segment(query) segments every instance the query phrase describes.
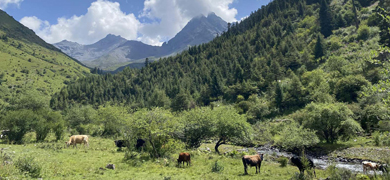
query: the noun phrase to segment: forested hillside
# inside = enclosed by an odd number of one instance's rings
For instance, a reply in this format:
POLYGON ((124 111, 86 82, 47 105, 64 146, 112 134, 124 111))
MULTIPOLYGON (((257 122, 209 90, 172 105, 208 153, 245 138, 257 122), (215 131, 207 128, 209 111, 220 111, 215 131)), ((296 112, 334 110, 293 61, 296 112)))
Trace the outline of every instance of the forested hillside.
POLYGON ((75 60, 64 54, 52 45, 48 44, 38 37, 34 32, 13 19, 13 18, 0 9, 0 93, 0 99, 8 101, 9 100, 8 95, 14 93, 18 93, 28 89, 34 89, 39 91, 48 98, 53 94, 61 89, 64 85, 76 80, 80 77, 83 77, 91 71, 76 60, 75 60))
MULTIPOLYGON (((254 12, 246 19, 239 23, 233 23, 227 32, 209 43, 193 47, 177 56, 163 59, 156 63, 151 63, 141 70, 126 69, 121 73, 114 75, 95 76, 81 79, 61 90, 51 101, 51 106, 56 109, 63 109, 70 105, 77 103, 96 105, 100 105, 106 102, 123 103, 137 107, 170 107, 174 110, 183 110, 197 106, 209 105, 213 101, 222 100, 228 103, 235 103, 237 108, 243 113, 251 113, 255 121, 292 112, 303 107, 310 102, 325 103, 342 102, 364 108, 366 102, 359 104, 360 91, 383 79, 380 65, 369 63, 373 56, 371 51, 379 50, 379 39, 378 18, 375 13, 376 4, 372 1, 366 0, 358 0, 353 6, 352 1, 338 0, 329 1, 283 0, 276 0, 254 12)), ((372 103, 381 103, 380 99, 372 103)))

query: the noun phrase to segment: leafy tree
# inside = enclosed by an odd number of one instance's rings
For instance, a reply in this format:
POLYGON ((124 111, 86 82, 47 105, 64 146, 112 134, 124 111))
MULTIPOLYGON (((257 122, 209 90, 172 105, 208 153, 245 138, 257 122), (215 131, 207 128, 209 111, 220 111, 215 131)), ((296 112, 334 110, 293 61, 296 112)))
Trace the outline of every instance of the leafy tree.
POLYGON ((271 107, 270 102, 269 102, 265 99, 261 98, 263 99, 258 98, 257 95, 253 95, 249 97, 248 101, 252 101, 252 105, 247 112, 247 116, 248 120, 251 124, 255 124, 256 122, 264 120, 264 118, 270 115, 271 114, 270 105, 271 107))
POLYGON ((366 80, 363 76, 359 75, 355 76, 348 76, 341 79, 337 82, 335 86, 334 93, 339 101, 352 103, 350 102, 357 102, 358 96, 361 90, 362 92, 364 86, 370 85, 370 82, 366 80))
POLYGON ((103 125, 103 131, 101 135, 104 136, 115 136, 119 135, 123 132, 123 128, 125 124, 127 112, 123 107, 106 105, 105 107, 101 106, 98 110, 97 112, 98 122, 103 125))
POLYGON ((33 126, 33 123, 39 121, 40 117, 35 114, 32 110, 18 110, 14 111, 8 111, 6 116, 4 118, 2 123, 2 127, 9 130, 8 138, 10 142, 14 142, 19 144, 22 143, 22 140, 24 136, 27 132, 30 132, 33 126))
POLYGON ((378 128, 380 120, 381 121, 386 120, 389 116, 389 112, 385 105, 383 104, 378 103, 378 104, 369 105, 364 108, 362 114, 361 120, 361 124, 362 128, 366 130, 367 132, 371 132, 377 128, 378 128))
POLYGON ((182 115, 182 120, 184 124, 184 135, 183 139, 186 143, 187 147, 194 148, 198 148, 203 140, 206 140, 213 137, 213 134, 215 126, 215 121, 213 118, 212 113, 215 113, 208 107, 204 107, 202 108, 196 108, 189 111, 184 111, 182 115))
POLYGON ((179 121, 172 115, 170 111, 159 108, 155 108, 151 110, 142 109, 136 112, 132 115, 126 134, 132 138, 130 138, 133 142, 138 138, 145 139, 149 145, 144 150, 149 153, 151 157, 156 158, 163 157, 167 155, 177 149, 181 144, 175 140, 179 134, 182 124, 177 122, 179 121))
POLYGON ((189 109, 190 103, 191 98, 189 96, 186 92, 182 92, 176 96, 173 100, 171 106, 173 111, 181 111, 189 109))
POLYGON ((385 6, 385 4, 389 5, 390 3, 390 2, 385 2, 385 0, 381 0, 379 5, 376 9, 377 15, 379 17, 380 39, 380 44, 384 46, 390 47, 390 31, 389 27, 390 21, 390 8, 387 8, 390 6, 385 6), (388 9, 385 9, 386 8, 388 9))
POLYGON ((88 130, 82 125, 91 124, 96 124, 97 122, 97 111, 93 108, 90 106, 74 106, 70 108, 65 110, 65 116, 64 118, 68 125, 68 128, 73 129, 79 134, 86 134, 88 130))
POLYGON ((287 104, 287 106, 292 107, 303 107, 306 101, 306 91, 301 82, 299 78, 292 72, 291 79, 291 83, 289 87, 288 88, 288 93, 286 93, 286 96, 285 100, 287 104))
POLYGON ((166 94, 164 90, 162 90, 155 88, 155 89, 149 100, 149 106, 154 107, 164 107, 166 108, 170 106, 171 102, 171 101, 167 95, 166 94))
POLYGON ((319 69, 317 70, 316 70, 304 73, 301 78, 302 78, 302 82, 306 89, 309 94, 309 100, 312 101, 322 103, 329 103, 334 102, 334 98, 329 94, 331 91, 329 84, 328 82, 327 84, 326 74, 323 70, 319 69))
POLYGON ((285 149, 290 150, 294 150, 298 149, 299 150, 303 150, 304 148, 308 148, 313 146, 320 142, 317 136, 315 131, 309 129, 305 129, 304 127, 298 125, 297 123, 291 122, 291 124, 285 127, 280 133, 280 138, 276 140, 275 144, 285 149))
POLYGON ((245 143, 245 141, 249 141, 251 132, 252 130, 250 126, 246 121, 246 117, 243 115, 239 115, 233 107, 229 106, 227 107, 220 107, 214 108, 213 115, 214 120, 215 119, 216 123, 214 135, 218 140, 215 146, 215 151, 220 154, 218 147, 223 144, 225 144, 230 141, 238 141, 236 140, 242 141, 239 143, 245 143))
POLYGON ((296 120, 303 123, 304 127, 317 131, 317 135, 328 143, 335 143, 338 139, 344 135, 352 136, 361 130, 359 124, 354 123, 358 128, 351 128, 353 132, 347 131, 348 127, 347 124, 353 124, 354 120, 351 118, 353 114, 351 110, 345 105, 341 103, 312 103, 307 105, 300 115, 295 117, 296 120))

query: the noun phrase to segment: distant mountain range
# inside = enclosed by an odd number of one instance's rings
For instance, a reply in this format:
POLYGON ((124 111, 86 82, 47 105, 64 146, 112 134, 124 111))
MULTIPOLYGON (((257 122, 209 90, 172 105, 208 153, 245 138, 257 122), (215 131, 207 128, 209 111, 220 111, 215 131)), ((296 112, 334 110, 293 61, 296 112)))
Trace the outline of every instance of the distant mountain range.
POLYGON ((89 67, 97 67, 106 70, 124 69, 120 66, 142 67, 139 65, 133 65, 142 63, 146 58, 150 58, 151 61, 157 60, 158 58, 173 55, 186 49, 190 46, 198 45, 203 43, 207 43, 223 32, 227 30, 227 23, 214 13, 210 13, 207 17, 203 15, 194 18, 173 38, 161 46, 151 46, 138 41, 127 40, 119 36, 112 35, 110 34, 101 40, 91 45, 83 45, 65 40, 55 44, 54 45, 65 53, 74 58, 77 59, 89 67))

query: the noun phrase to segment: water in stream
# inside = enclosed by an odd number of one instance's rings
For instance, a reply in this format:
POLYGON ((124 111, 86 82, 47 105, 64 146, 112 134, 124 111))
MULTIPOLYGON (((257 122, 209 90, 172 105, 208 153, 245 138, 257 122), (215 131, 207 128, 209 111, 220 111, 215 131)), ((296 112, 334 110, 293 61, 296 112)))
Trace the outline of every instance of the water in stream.
MULTIPOLYGON (((335 167, 349 170, 353 172, 363 172, 363 167, 361 163, 335 161, 331 163, 337 164, 335 165, 337 166, 335 167)), ((284 156, 287 157, 291 157, 294 155, 293 154, 285 152, 282 152, 277 149, 272 149, 268 148, 261 147, 256 149, 257 152, 270 155, 284 156)), ((325 169, 331 164, 326 156, 322 158, 312 158, 313 161, 316 167, 320 169, 325 169)), ((369 172, 372 173, 374 172, 369 172)))

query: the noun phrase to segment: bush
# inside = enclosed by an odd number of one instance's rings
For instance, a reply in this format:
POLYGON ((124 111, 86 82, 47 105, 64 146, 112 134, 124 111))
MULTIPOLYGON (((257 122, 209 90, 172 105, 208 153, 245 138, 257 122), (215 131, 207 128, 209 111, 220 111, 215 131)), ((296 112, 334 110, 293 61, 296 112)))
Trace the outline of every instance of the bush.
POLYGON ((338 180, 351 179, 355 179, 355 177, 352 173, 351 171, 345 169, 337 168, 336 169, 335 165, 331 165, 325 170, 331 175, 327 178, 334 180, 338 180))
POLYGON ((34 157, 22 157, 16 161, 15 165, 19 170, 33 178, 38 178, 41 176, 41 172, 42 168, 34 159, 34 157))
POLYGON ((315 131, 303 128, 303 127, 295 123, 291 123, 293 124, 287 126, 280 132, 281 138, 277 140, 276 141, 276 145, 288 150, 292 150, 297 148, 300 149, 310 147, 318 143, 319 141, 318 137, 316 135, 315 131))
POLYGON ((218 173, 223 171, 224 169, 223 165, 219 162, 217 161, 219 160, 215 161, 216 162, 212 165, 211 170, 213 172, 218 172, 218 173))
POLYGON ((16 111, 9 111, 2 122, 3 128, 7 129, 10 131, 8 135, 8 139, 10 142, 21 143, 24 135, 31 130, 33 121, 34 122, 38 120, 39 118, 33 111, 29 110, 20 110, 16 111))
POLYGON ((359 27, 358 32, 358 40, 367 40, 370 36, 370 29, 367 25, 363 25, 359 27))
POLYGON ((280 162, 280 167, 286 167, 289 160, 287 157, 281 156, 283 157, 279 157, 277 160, 279 164, 280 162))

